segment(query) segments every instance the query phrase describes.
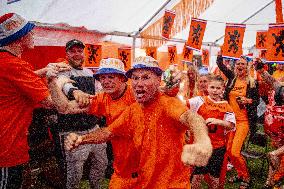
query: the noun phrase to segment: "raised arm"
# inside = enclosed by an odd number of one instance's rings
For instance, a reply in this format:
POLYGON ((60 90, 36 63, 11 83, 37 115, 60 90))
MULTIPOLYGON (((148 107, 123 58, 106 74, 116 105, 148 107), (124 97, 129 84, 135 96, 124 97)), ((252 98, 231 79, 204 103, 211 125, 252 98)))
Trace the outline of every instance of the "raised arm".
POLYGON ((74 133, 69 134, 65 140, 65 147, 67 150, 71 150, 76 147, 83 144, 101 143, 105 142, 109 140, 114 136, 123 136, 128 134, 131 133, 131 127, 128 126, 129 120, 129 116, 131 111, 128 106, 119 117, 107 127, 103 128, 97 129, 89 133, 83 135, 79 135, 74 133))
POLYGON ((216 63, 217 63, 218 68, 220 69, 225 76, 229 79, 233 79, 235 77, 234 72, 227 68, 225 64, 224 66, 223 59, 223 58, 221 54, 218 54, 216 63))
POLYGON ((111 139, 112 135, 112 134, 107 127, 105 128, 100 128, 93 131, 84 135, 79 135, 75 133, 70 133, 65 140, 65 147, 67 150, 71 150, 76 147, 83 144, 96 144, 105 142, 111 139))
POLYGON ((185 144, 182 155, 182 160, 186 165, 190 165, 203 166, 207 165, 209 159, 212 153, 212 147, 211 142, 209 137, 204 119, 199 115, 189 110, 182 114, 180 118, 180 122, 188 126, 188 127, 192 134, 193 132, 194 142, 195 143, 186 145, 185 144))
POLYGON ((48 84, 50 91, 51 97, 54 102, 54 104, 58 111, 63 114, 73 114, 87 112, 89 107, 89 106, 85 108, 81 108, 78 103, 74 100, 73 101, 69 101, 62 91, 62 87, 64 84, 65 83, 71 81, 67 78, 63 77, 58 78, 54 77, 50 79, 49 80, 48 84))

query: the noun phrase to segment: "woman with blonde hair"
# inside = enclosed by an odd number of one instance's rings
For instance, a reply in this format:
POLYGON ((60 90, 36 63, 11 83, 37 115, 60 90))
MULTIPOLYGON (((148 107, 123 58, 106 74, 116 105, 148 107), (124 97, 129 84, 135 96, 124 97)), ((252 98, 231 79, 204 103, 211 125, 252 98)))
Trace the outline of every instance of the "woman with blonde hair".
POLYGON ((189 65, 183 80, 184 80, 183 84, 182 95, 184 99, 188 99, 198 95, 197 81, 199 76, 196 66, 192 65, 189 65))
POLYGON ((258 84, 256 80, 250 76, 248 63, 245 57, 241 57, 240 59, 236 61, 234 71, 228 69, 223 63, 223 58, 221 53, 219 53, 217 59, 217 64, 219 68, 224 74, 228 79, 224 95, 224 99, 228 100, 229 103, 233 109, 236 116, 236 131, 234 137, 233 135, 232 144, 229 148, 230 149, 229 153, 230 159, 236 170, 239 176, 233 177, 228 182, 240 182, 240 188, 249 188, 250 177, 245 160, 241 154, 241 149, 249 131, 250 125, 255 124, 257 120, 257 115, 256 113, 259 102, 258 84))

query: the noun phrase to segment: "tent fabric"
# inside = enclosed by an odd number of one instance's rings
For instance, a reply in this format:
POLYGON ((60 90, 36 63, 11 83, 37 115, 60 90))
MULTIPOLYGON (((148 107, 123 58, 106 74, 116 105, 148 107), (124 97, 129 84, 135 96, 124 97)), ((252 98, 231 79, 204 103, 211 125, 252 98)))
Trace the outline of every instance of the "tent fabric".
POLYGON ((54 29, 46 27, 35 27, 34 32, 35 46, 65 46, 66 42, 67 42, 73 39, 77 39, 87 44, 94 44, 103 41, 106 35, 99 33, 89 32, 86 30, 80 30, 76 29, 76 31, 68 30, 64 30, 54 29))
MULTIPOLYGON (((0 14, 11 12, 15 12, 23 16, 28 20, 54 24, 59 22, 63 23, 67 23, 73 26, 84 26, 90 30, 97 30, 101 32, 110 32, 115 31, 130 32, 138 31, 139 27, 143 25, 163 4, 165 0, 91 0, 46 0, 42 1, 28 0, 21 0, 11 4, 7 4, 7 0, 1 0, 0 8, 0 14)), ((170 8, 180 0, 172 0, 168 7, 170 8)))
MULTIPOLYGON (((67 23, 73 26, 79 27, 83 26, 90 30, 97 30, 104 33, 116 31, 125 32, 130 34, 138 30, 165 2, 165 0, 76 0, 47 0, 43 1, 25 0, 21 0, 7 5, 7 0, 0 0, 0 15, 9 12, 15 12, 21 15, 27 19, 44 23, 67 23)), ((267 30, 269 23, 275 23, 275 3, 271 0, 214 0, 210 7, 198 17, 207 20, 207 26, 203 42, 214 43, 216 40, 224 35, 225 27, 225 23, 241 23, 270 2, 272 3, 250 19, 244 24, 255 24, 253 25, 247 25, 244 40, 243 47, 248 48, 255 45, 256 30, 267 30)), ((150 25, 163 16, 165 9, 172 9, 178 3, 184 0, 172 0, 150 23, 150 25)), ((112 37, 108 37, 107 40, 122 42, 126 41, 129 46, 133 43, 131 38, 112 37)), ((173 37, 186 40, 189 32, 189 25, 185 29, 173 37)), ((223 38, 215 43, 222 46, 223 38)), ((158 50, 166 52, 167 47, 158 50)), ((140 40, 137 40, 136 45, 141 45, 140 40)), ((184 44, 180 43, 181 47, 184 44)))
MULTIPOLYGON (((97 30, 103 32, 121 31, 130 33, 136 31, 162 6, 165 1, 163 0, 110 0, 72 0, 72 2, 67 0, 47 0, 43 1, 25 0, 21 0, 11 4, 7 4, 7 0, 0 0, 0 15, 9 12, 15 12, 21 15, 27 19, 44 23, 67 23, 73 26, 83 26, 90 30, 97 30)), ((272 0, 215 0, 208 9, 198 17, 209 21, 206 30, 203 42, 213 42, 224 34, 225 26, 226 22, 240 23, 250 16, 259 9, 268 4, 272 0), (209 22, 211 21, 218 21, 216 22, 209 22)), ((246 32, 243 47, 251 47, 255 41, 255 34, 256 30, 265 30, 268 28, 267 23, 275 23, 275 4, 273 3, 249 20, 247 23, 252 24, 265 24, 263 25, 253 25, 247 26, 246 32)), ((186 40, 188 35, 189 25, 187 28, 174 37, 186 40)), ((171 9, 181 0, 172 0, 164 9, 171 9)), ((163 9, 150 24, 153 23, 163 16, 164 10, 163 9)), ((223 39, 217 42, 219 45, 223 43, 223 39)), ((129 45, 132 43, 132 40, 127 40, 129 45)))

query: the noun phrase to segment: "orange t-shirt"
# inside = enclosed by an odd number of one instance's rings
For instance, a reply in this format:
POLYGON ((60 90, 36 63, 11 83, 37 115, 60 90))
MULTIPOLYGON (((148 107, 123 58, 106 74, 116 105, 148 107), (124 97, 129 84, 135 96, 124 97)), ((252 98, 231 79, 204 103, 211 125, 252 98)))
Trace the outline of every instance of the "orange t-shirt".
POLYGON ((273 77, 277 80, 279 80, 283 78, 284 78, 284 70, 280 71, 282 70, 277 70, 273 73, 272 77, 273 77))
MULTIPOLYGON (((133 145, 132 140, 127 137, 114 137, 111 141, 113 146, 114 160, 113 164, 114 170, 114 174, 110 182, 110 188, 117 188, 115 187, 124 188, 131 188, 134 183, 135 183, 135 179, 131 179, 132 173, 137 172, 139 160, 139 157, 133 145)), ((132 92, 130 87, 128 85, 126 90, 122 97, 114 101, 109 94, 105 93, 101 93, 96 95, 92 101, 91 107, 89 113, 96 115, 106 116, 108 126, 116 120, 123 112, 130 105, 135 102, 135 99, 132 92)))
MULTIPOLYGON (((227 121, 236 124, 235 115, 232 108, 231 107, 228 103, 227 101, 219 101, 217 102, 213 100, 208 96, 203 97, 199 96, 198 96, 191 99, 188 99, 187 104, 188 106, 192 111, 197 113, 202 116, 205 120, 209 118, 215 118, 217 119, 227 121)), ((227 129, 222 126, 218 125, 212 125, 208 126, 208 134, 211 140, 212 145, 214 149, 216 149, 222 147, 226 145, 226 135, 230 130, 227 129)))
POLYGON ((241 109, 236 100, 238 96, 242 96, 244 97, 246 96, 247 84, 246 80, 243 80, 237 79, 234 87, 229 94, 229 103, 232 108, 234 113, 235 113, 236 119, 236 120, 240 120, 245 121, 243 120, 248 120, 247 113, 245 108, 241 109))
POLYGON ((45 99, 46 99, 49 94, 47 87, 40 77, 34 74, 32 67, 30 64, 7 52, 0 52, 0 113, 1 117, 0 122, 0 167, 9 167, 19 165, 27 162, 29 159, 28 151, 29 149, 27 141, 28 128, 32 119, 32 112, 36 104, 45 99))
POLYGON ((187 109, 178 99, 159 94, 155 100, 150 104, 143 107, 137 103, 132 104, 113 124, 109 126, 110 131, 116 136, 129 136, 133 138, 133 142, 140 153, 140 159, 138 175, 138 184, 136 188, 155 189, 182 188, 189 188, 189 176, 190 171, 189 167, 184 166, 181 160, 181 155, 184 142, 184 135, 187 129, 187 127, 179 122, 180 117, 187 109))

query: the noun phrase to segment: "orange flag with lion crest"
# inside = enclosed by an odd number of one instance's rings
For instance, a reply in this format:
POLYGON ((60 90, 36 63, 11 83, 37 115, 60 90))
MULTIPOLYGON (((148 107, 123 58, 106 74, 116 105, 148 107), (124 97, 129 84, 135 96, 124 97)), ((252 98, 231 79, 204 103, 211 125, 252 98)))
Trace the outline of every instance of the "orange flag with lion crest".
POLYGON ((131 48, 127 47, 125 48, 119 48, 118 51, 118 56, 120 60, 124 63, 125 69, 126 71, 130 69, 131 67, 131 48))
POLYGON ((193 18, 191 19, 190 30, 187 42, 186 43, 189 48, 196 50, 200 50, 201 48, 202 42, 206 27, 207 22, 208 21, 199 19, 193 18))
POLYGON ((175 45, 171 45, 173 46, 168 46, 168 59, 170 64, 177 64, 177 58, 178 60, 177 53, 177 49, 175 45))
POLYGON ((259 49, 266 49, 267 35, 267 31, 257 31, 256 40, 256 48, 259 49))
POLYGON ((207 66, 208 68, 209 64, 209 50, 207 49, 202 49, 202 62, 203 66, 207 66))
POLYGON ((224 42, 222 48, 223 55, 224 57, 238 59, 242 54, 243 53, 242 48, 243 41, 246 25, 242 24, 228 24, 227 22, 225 32, 225 37, 224 42))
POLYGON ((84 66, 87 67, 99 67, 100 62, 102 58, 102 47, 103 46, 99 45, 86 44, 85 47, 84 51, 85 55, 85 59, 84 66))
POLYGON ((157 47, 146 47, 146 55, 149 56, 150 56, 157 60, 157 47))
POLYGON ((162 32, 162 36, 167 39, 169 39, 171 32, 172 27, 174 23, 175 13, 175 12, 168 10, 166 10, 164 16, 163 23, 162 32))
POLYGON ((284 24, 282 23, 280 24, 269 24, 269 27, 267 41, 267 52, 266 54, 267 62, 284 62, 284 42, 283 44, 284 38, 284 24))

